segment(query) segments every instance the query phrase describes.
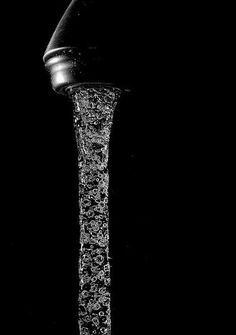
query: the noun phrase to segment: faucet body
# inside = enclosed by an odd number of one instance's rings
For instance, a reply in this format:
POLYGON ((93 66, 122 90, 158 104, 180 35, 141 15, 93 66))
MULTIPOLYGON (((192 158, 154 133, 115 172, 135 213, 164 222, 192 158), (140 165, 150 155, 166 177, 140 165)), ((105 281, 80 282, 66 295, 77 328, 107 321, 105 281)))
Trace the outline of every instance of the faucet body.
POLYGON ((122 28, 124 25, 124 16, 115 2, 111 3, 107 0, 72 0, 57 26, 48 45, 43 58, 45 65, 51 76, 52 87, 57 93, 67 94, 68 88, 81 83, 102 83, 107 85, 126 86, 126 80, 128 68, 124 63, 129 58, 129 53, 125 39, 126 34, 122 28))

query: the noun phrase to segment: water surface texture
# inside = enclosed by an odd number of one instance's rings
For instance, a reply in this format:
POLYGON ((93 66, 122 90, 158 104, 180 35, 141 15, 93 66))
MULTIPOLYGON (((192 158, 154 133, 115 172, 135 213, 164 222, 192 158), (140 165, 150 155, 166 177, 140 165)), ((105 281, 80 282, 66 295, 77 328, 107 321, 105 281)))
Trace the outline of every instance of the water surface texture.
POLYGON ((80 290, 79 295, 79 327, 81 335, 100 334, 111 335, 111 296, 110 287, 111 281, 110 274, 109 251, 109 226, 108 193, 109 180, 108 167, 109 143, 113 115, 120 93, 120 89, 109 87, 80 87, 74 91, 72 97, 74 105, 74 123, 78 152, 79 184, 79 198, 80 214, 79 218, 80 230, 79 285, 80 290))

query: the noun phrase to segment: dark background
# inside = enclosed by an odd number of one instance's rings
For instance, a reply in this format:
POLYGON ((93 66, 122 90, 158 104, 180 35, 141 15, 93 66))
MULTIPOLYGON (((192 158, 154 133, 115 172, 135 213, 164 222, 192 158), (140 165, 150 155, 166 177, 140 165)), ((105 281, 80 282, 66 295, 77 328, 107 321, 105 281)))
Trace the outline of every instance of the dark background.
MULTIPOLYGON (((142 50, 142 58, 133 58, 138 70, 142 68, 131 93, 123 95, 117 106, 112 133, 110 152, 110 220, 113 294, 113 335, 138 334, 169 334, 172 330, 188 334, 201 330, 206 321, 208 329, 221 322, 212 311, 217 309, 219 296, 215 295, 215 263, 222 262, 220 252, 216 255, 214 235, 218 228, 210 218, 213 209, 211 193, 214 189, 214 169, 209 163, 215 144, 212 138, 207 137, 210 116, 207 112, 211 95, 209 80, 213 61, 207 53, 212 39, 200 31, 207 14, 198 16, 198 8, 187 8, 170 6, 159 6, 159 16, 148 3, 145 7, 153 24, 153 30, 146 29, 145 21, 141 20, 139 28, 150 47, 142 50), (161 36, 156 44, 154 36, 161 36)), ((77 193, 77 154, 72 122, 72 104, 68 99, 53 92, 42 59, 48 40, 70 1, 42 1, 38 2, 26 1, 19 4, 13 2, 5 11, 8 18, 3 43, 4 62, 3 67, 6 73, 2 121, 2 130, 7 130, 2 143, 7 155, 2 167, 6 169, 3 179, 7 184, 4 196, 10 206, 6 208, 5 220, 7 228, 5 256, 6 262, 7 326, 5 334, 78 334, 77 319, 77 298, 78 282, 77 273, 79 228, 77 221, 78 216, 77 193)))

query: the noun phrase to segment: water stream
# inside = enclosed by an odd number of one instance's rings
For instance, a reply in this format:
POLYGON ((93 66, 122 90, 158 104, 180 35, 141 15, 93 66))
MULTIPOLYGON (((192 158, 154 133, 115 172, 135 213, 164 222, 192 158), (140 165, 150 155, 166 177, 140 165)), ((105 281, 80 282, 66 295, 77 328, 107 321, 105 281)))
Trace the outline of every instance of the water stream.
POLYGON ((109 249, 109 221, 108 198, 109 175, 108 170, 109 144, 110 134, 112 125, 113 115, 120 93, 120 89, 109 87, 94 87, 84 86, 73 91, 72 98, 74 106, 74 125, 78 151, 79 189, 79 202, 80 212, 79 216, 80 232, 79 277, 79 297, 78 301, 79 313, 79 327, 81 335, 98 335, 102 334, 111 335, 111 292, 110 288, 111 282, 110 274, 109 249))

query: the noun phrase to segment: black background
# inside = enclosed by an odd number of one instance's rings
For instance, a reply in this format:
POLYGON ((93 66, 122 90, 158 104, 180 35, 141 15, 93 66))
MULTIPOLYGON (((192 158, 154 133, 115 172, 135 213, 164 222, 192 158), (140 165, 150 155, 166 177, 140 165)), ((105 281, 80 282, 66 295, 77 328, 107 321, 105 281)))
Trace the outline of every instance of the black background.
MULTIPOLYGON (((214 278, 211 274, 216 263, 221 261, 208 242, 214 240, 213 223, 209 218, 212 209, 211 196, 214 171, 209 164, 213 149, 212 139, 205 140, 209 120, 206 114, 210 92, 209 82, 211 61, 208 55, 209 40, 200 30, 199 20, 204 21, 204 15, 199 19, 196 8, 179 8, 171 6, 159 7, 160 14, 155 22, 155 11, 148 3, 145 7, 156 30, 147 31, 144 20, 140 23, 150 43, 144 58, 134 59, 138 68, 142 67, 140 78, 137 74, 133 92, 123 95, 116 109, 110 147, 110 219, 113 295, 113 335, 138 334, 167 334, 173 330, 188 334, 201 330, 206 321, 209 329, 220 321, 212 314, 212 305, 217 305, 217 298, 214 294, 214 278), (155 35, 162 36, 156 45, 155 35)), ((12 3, 6 11, 6 32, 3 37, 4 69, 7 74, 3 84, 6 92, 3 97, 2 130, 7 130, 4 134, 3 146, 6 151, 3 179, 7 184, 4 195, 10 206, 6 208, 5 223, 7 227, 7 245, 5 252, 7 262, 6 280, 7 304, 7 334, 77 334, 77 302, 78 278, 77 272, 79 227, 77 221, 78 216, 77 193, 77 154, 72 122, 72 104, 68 99, 53 92, 42 61, 43 54, 51 35, 69 2, 65 0, 12 3)))

